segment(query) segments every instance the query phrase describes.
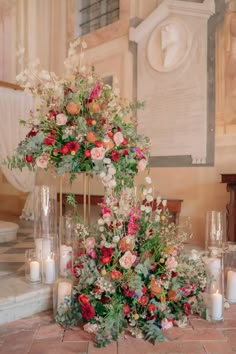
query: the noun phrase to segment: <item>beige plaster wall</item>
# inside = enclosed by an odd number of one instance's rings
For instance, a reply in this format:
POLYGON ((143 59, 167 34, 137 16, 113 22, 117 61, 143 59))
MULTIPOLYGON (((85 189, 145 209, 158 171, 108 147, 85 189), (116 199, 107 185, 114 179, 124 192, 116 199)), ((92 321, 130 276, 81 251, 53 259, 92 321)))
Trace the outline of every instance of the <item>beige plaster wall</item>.
MULTIPOLYGON (((194 236, 191 242, 200 245, 204 245, 204 219, 206 210, 212 209, 223 210, 229 198, 225 185, 220 183, 220 173, 234 173, 236 164, 236 131, 234 125, 224 125, 224 129, 217 129, 216 145, 215 150, 215 167, 164 168, 152 168, 150 172, 152 177, 154 186, 164 198, 175 198, 183 200, 181 216, 191 216, 193 226, 193 232, 194 236)), ((88 62, 93 63, 100 74, 106 76, 111 73, 119 79, 121 94, 127 98, 133 97, 132 86, 133 78, 132 55, 129 50, 128 41, 128 34, 120 33, 115 39, 111 39, 110 30, 110 26, 108 35, 104 30, 99 32, 100 44, 96 46, 94 41, 90 38, 92 44, 92 49, 88 49, 88 62)), ((155 6, 155 1, 145 2, 148 6, 144 8, 144 1, 131 1, 131 9, 132 17, 138 16, 141 18, 145 17, 155 6)), ((13 190, 7 183, 2 181, 2 176, 0 173, 0 198, 4 195, 15 196, 17 200, 22 200, 22 195, 18 192, 13 190)), ((40 173, 37 177, 38 183, 59 183, 46 173, 40 173)), ((103 189, 99 181, 95 179, 91 182, 91 194, 103 194, 103 189)), ((72 191, 78 193, 82 193, 83 189, 83 182, 81 177, 74 183, 72 191)), ((142 183, 144 175, 139 175, 136 181, 137 184, 142 183)), ((63 191, 71 191, 65 180, 63 186, 63 191)), ((218 75, 219 80, 224 80, 224 75, 218 75)), ((0 203, 0 211, 4 203, 0 203)))

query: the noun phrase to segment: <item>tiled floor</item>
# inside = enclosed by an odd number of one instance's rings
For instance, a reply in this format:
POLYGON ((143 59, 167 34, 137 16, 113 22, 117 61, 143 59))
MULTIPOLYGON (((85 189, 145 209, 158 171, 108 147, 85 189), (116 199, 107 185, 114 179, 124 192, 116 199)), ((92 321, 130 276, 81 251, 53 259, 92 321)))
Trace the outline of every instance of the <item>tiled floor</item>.
POLYGON ((183 329, 179 328, 172 328, 165 333, 169 341, 160 343, 155 346, 142 340, 136 339, 126 334, 121 337, 118 343, 112 343, 108 347, 99 349, 94 347, 93 340, 93 336, 86 333, 79 328, 65 331, 62 327, 54 323, 53 317, 51 312, 44 312, 26 319, 19 320, 6 325, 0 326, 0 353, 4 354, 63 354, 147 354, 229 354, 236 353, 236 305, 225 311, 225 322, 215 325, 200 319, 190 318, 188 327, 183 329))
MULTIPOLYGON (((167 331, 166 335, 169 341, 160 343, 155 346, 142 340, 135 339, 126 334, 121 337, 118 343, 113 343, 106 348, 96 349, 93 343, 93 336, 86 333, 79 328, 75 328, 74 330, 66 331, 54 322, 52 312, 42 312, 36 315, 0 326, 0 354, 83 354, 157 354, 229 354, 236 353, 236 304, 225 311, 225 319, 223 323, 213 324, 207 322, 201 319, 193 318, 189 319, 189 326, 183 329, 177 327, 167 331)), ((2 293, 8 293, 6 284, 10 284, 24 281, 23 275, 24 263, 24 250, 33 247, 32 228, 32 222, 22 222, 12 219, 8 221, 13 221, 19 223, 20 227, 17 237, 17 241, 0 244, 0 298, 2 293)), ((17 292, 18 288, 13 290, 17 292)))

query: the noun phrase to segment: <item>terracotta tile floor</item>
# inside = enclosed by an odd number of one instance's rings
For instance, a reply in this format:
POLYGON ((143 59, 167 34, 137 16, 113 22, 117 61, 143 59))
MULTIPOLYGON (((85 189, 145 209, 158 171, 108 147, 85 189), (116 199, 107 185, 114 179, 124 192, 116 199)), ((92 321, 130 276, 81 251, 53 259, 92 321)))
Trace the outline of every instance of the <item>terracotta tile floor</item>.
POLYGON ((65 331, 62 327, 55 323, 51 312, 43 312, 28 318, 5 324, 0 326, 0 354, 7 354, 74 354, 156 354, 227 354, 236 353, 236 304, 225 311, 225 319, 223 323, 216 324, 212 324, 201 319, 193 318, 189 318, 189 324, 185 329, 177 328, 173 328, 165 332, 165 334, 169 341, 160 343, 155 346, 142 340, 136 339, 128 335, 121 337, 118 343, 113 343, 105 348, 98 349, 93 344, 93 336, 85 332, 79 328, 65 331))

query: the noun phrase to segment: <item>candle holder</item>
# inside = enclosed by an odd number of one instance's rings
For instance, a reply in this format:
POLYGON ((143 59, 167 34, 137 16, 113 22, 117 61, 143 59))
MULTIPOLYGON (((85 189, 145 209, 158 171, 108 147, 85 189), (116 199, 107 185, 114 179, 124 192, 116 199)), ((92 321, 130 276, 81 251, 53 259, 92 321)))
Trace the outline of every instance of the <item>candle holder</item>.
POLYGON ((70 305, 72 293, 73 282, 71 279, 67 278, 59 278, 55 283, 53 289, 53 309, 54 315, 55 317, 57 313, 61 315, 67 310, 70 305))
POLYGON ((57 253, 55 252, 51 252, 49 253, 48 251, 43 253, 43 257, 41 258, 42 270, 42 282, 45 284, 54 284, 55 280, 56 282, 58 271, 58 260, 57 253))
POLYGON ((236 243, 231 242, 227 242, 225 245, 224 250, 224 258, 225 288, 225 296, 228 302, 232 304, 236 302, 236 243))
POLYGON ((211 322, 223 321, 224 317, 224 281, 223 264, 222 257, 215 257, 217 258, 210 257, 210 261, 206 262, 207 270, 207 278, 206 301, 206 319, 211 322))
POLYGON ((25 277, 28 282, 36 283, 41 281, 41 274, 40 259, 38 259, 37 254, 35 249, 29 249, 25 251, 25 277))

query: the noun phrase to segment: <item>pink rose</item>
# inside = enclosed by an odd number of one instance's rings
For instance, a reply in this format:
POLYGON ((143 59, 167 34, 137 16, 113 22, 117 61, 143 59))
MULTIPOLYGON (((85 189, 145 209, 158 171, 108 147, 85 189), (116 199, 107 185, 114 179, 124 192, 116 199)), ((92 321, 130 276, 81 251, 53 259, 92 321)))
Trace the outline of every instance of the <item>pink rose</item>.
POLYGON ((166 265, 168 270, 170 271, 174 271, 176 268, 178 264, 176 260, 175 261, 175 257, 169 257, 167 260, 166 265))
POLYGON ((104 157, 106 150, 102 147, 97 147, 99 148, 95 148, 91 149, 91 156, 92 160, 102 160, 104 157))
POLYGON ((147 165, 147 163, 146 159, 141 159, 138 163, 137 167, 139 172, 140 172, 144 171, 147 165))
POLYGON ((85 241, 86 248, 92 249, 93 247, 94 249, 95 243, 95 238, 93 237, 88 237, 85 241))
POLYGON ((127 269, 131 268, 133 264, 134 264, 136 260, 136 256, 134 255, 129 251, 127 251, 119 260, 120 265, 125 269, 127 269))
POLYGON ((118 132, 114 134, 113 139, 116 145, 119 146, 123 141, 124 140, 123 135, 121 132, 118 132))
POLYGON ((67 121, 67 116, 65 114, 61 113, 59 114, 57 114, 56 119, 56 124, 59 126, 65 125, 67 121))
POLYGON ((49 155, 46 153, 43 154, 37 158, 36 159, 36 165, 41 168, 47 168, 49 159, 49 155))

